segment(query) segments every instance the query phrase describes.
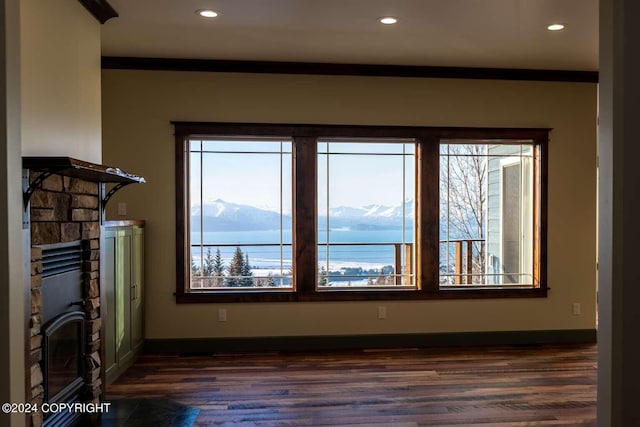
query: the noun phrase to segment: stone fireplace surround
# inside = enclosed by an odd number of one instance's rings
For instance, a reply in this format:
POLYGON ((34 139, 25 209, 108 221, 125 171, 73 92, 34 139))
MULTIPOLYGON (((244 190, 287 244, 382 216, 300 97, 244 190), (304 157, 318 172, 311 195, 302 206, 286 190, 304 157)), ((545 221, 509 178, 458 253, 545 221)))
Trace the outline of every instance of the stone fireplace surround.
MULTIPOLYGON (((65 158, 23 158, 25 176, 25 202, 28 206, 22 226, 30 231, 30 253, 31 264, 30 279, 30 310, 26 343, 26 380, 28 401, 41 407, 44 397, 42 312, 43 308, 42 287, 43 280, 42 245, 80 241, 82 249, 81 277, 85 319, 84 386, 80 398, 82 402, 99 403, 103 394, 104 374, 104 346, 103 307, 105 296, 101 294, 100 269, 100 236, 101 224, 104 220, 104 206, 113 193, 128 183, 144 182, 143 178, 124 173, 118 169, 65 158), (105 182, 116 183, 115 187, 105 195, 105 182), (49 161, 53 167, 48 168, 49 161)), ((32 414, 29 423, 35 427, 43 426, 43 412, 37 411, 32 414)))
MULTIPOLYGON (((101 356, 100 352, 101 338, 100 287, 99 278, 100 260, 100 221, 98 184, 75 178, 52 175, 43 181, 42 188, 35 190, 31 199, 30 213, 31 247, 31 304, 30 333, 30 373, 29 377, 30 401, 42 406, 44 395, 42 365, 42 346, 43 342, 41 315, 43 301, 41 293, 42 277, 42 249, 38 246, 48 244, 78 241, 82 241, 82 279, 84 298, 86 302, 84 309, 86 317, 85 327, 86 339, 85 358, 84 362, 86 367, 84 401, 98 403, 102 392, 101 356)), ((31 415, 33 426, 38 427, 42 425, 42 412, 38 411, 31 415)))

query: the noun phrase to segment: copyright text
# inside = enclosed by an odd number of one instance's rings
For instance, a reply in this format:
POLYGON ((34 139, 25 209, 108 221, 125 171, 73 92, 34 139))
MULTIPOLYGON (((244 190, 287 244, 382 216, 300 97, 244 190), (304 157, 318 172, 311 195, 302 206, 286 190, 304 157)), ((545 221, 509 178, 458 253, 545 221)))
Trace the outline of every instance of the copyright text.
POLYGON ((73 403, 43 403, 39 405, 34 403, 2 403, 1 408, 2 412, 6 414, 15 413, 34 413, 40 411, 44 413, 81 413, 85 414, 102 413, 108 413, 111 403, 106 402, 100 403, 84 403, 77 402, 73 403))

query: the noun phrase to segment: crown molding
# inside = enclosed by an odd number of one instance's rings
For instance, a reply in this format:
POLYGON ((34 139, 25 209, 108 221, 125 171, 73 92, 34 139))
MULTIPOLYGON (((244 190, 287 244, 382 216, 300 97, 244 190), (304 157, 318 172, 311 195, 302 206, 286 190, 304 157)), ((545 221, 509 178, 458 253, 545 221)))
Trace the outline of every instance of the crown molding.
POLYGON ((110 19, 119 16, 113 7, 109 4, 107 0, 78 0, 101 24, 103 24, 110 19))
POLYGON ((199 59, 159 58, 134 57, 102 56, 102 69, 178 71, 253 73, 268 74, 342 75, 355 76, 434 78, 512 80, 598 83, 598 71, 551 70, 459 67, 391 65, 290 62, 199 59))

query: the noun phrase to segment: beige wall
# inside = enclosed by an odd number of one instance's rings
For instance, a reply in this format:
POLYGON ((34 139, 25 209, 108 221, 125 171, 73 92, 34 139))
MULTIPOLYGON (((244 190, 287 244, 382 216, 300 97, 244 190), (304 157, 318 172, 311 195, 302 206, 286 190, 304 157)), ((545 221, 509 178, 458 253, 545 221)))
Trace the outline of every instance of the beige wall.
POLYGON ((595 329, 596 187, 596 84, 571 83, 324 76, 269 75, 105 70, 103 74, 103 162, 146 177, 149 183, 124 188, 111 203, 112 210, 119 201, 127 202, 129 217, 146 219, 146 329, 148 338, 314 335, 575 329, 595 329), (510 127, 553 127, 549 152, 549 218, 548 277, 551 290, 547 299, 460 300, 407 302, 386 302, 388 319, 376 319, 376 302, 175 305, 173 294, 175 287, 174 143, 172 121, 208 121, 330 123, 386 125, 481 126, 510 127), (222 306, 228 308, 228 323, 216 322, 216 309, 222 306), (570 310, 573 302, 582 303, 582 315, 574 316, 570 310))
POLYGON ((78 1, 62 0, 25 0, 21 2, 22 72, 22 106, 23 134, 22 153, 26 156, 68 156, 97 163, 101 161, 100 35, 100 24, 78 1))
MULTIPOLYGON (((24 248, 28 246, 28 231, 22 231, 22 155, 65 155, 96 162, 101 162, 100 25, 77 1, 63 0, 0 0, 2 10, 0 38, 4 56, 0 76, 0 196, 0 348, 0 402, 29 402, 25 390, 25 332, 28 326, 25 316, 25 280, 29 279, 30 269, 25 266, 24 248)), ((22 426, 28 420, 23 413, 0 414, 0 425, 22 426)))
MULTIPOLYGON (((20 83, 19 0, 0 0, 0 46, 4 56, 3 65, 0 69, 0 403, 9 402, 27 402, 25 391, 25 302, 23 256, 22 247, 24 234, 21 225, 22 213, 20 133, 20 83)), ((26 418, 23 414, 8 414, 0 413, 0 425, 24 426, 26 418)))

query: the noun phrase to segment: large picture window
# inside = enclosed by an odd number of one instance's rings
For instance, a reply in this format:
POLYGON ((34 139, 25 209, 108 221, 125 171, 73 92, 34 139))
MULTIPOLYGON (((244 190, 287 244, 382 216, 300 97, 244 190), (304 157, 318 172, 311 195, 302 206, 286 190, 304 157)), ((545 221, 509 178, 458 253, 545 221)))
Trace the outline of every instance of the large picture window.
POLYGON ((476 285, 530 285, 533 281, 533 173, 532 164, 534 145, 530 142, 499 144, 488 144, 483 141, 443 141, 440 146, 441 157, 440 166, 440 286, 476 285))
POLYGON ((355 140, 321 139, 318 143, 317 179, 318 231, 318 289, 355 288, 379 288, 403 286, 413 287, 415 283, 413 248, 414 244, 415 156, 415 140, 390 141, 382 139, 355 140))
POLYGON ((292 209, 291 185, 292 156, 290 139, 256 138, 212 138, 197 138, 188 140, 190 157, 189 182, 190 218, 189 216, 191 271, 189 285, 191 289, 214 290, 245 288, 292 288, 292 251, 291 215, 292 209))
POLYGON ((191 123, 176 123, 176 212, 177 264, 176 297, 178 302, 296 301, 510 297, 546 297, 546 151, 549 129, 505 129, 191 123))

